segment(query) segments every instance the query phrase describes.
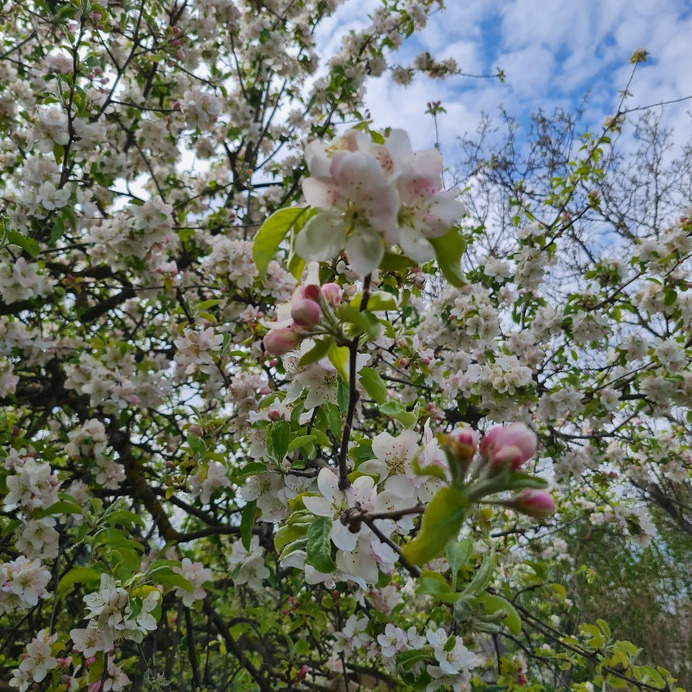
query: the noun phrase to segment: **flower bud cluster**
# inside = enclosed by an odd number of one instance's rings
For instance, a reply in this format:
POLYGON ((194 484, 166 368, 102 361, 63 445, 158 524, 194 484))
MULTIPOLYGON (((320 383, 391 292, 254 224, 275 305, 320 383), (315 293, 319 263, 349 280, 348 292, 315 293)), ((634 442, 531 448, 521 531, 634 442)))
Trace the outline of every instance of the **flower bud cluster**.
MULTIPOLYGON (((477 450, 480 456, 474 475, 480 478, 469 487, 469 492, 475 501, 495 493, 516 488, 515 479, 511 476, 536 454, 537 446, 537 438, 535 433, 523 423, 513 423, 507 426, 495 426, 485 433, 479 444, 477 436, 472 430, 463 428, 445 436, 445 446, 453 478, 456 483, 462 484, 473 463, 477 450)), ((521 491, 509 500, 489 501, 493 504, 500 504, 536 519, 542 519, 552 514, 556 508, 554 500, 548 492, 525 486, 521 491)))
POLYGON ((340 304, 342 299, 342 290, 336 283, 327 283, 320 287, 316 284, 308 284, 298 287, 292 297, 290 304, 290 320, 286 320, 276 323, 265 336, 263 341, 266 352, 271 355, 278 356, 283 355, 294 349, 303 337, 310 333, 322 323, 325 310, 330 310, 340 304))

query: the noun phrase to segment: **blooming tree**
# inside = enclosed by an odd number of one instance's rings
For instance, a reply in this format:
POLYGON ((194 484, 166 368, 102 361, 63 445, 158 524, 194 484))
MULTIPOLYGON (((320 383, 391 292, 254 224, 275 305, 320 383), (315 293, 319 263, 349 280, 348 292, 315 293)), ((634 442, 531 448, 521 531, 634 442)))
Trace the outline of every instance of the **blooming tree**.
MULTIPOLYGON (((571 596, 554 577, 569 559, 566 540, 554 536, 582 513, 641 539, 655 533, 644 503, 630 500, 619 474, 676 519, 688 521, 671 494, 689 492, 689 297, 690 213, 656 217, 612 246, 617 262, 579 235, 578 219, 594 213, 611 222, 602 165, 621 113, 553 174, 550 192, 537 197, 513 179, 512 232, 494 243, 495 219, 482 217, 458 189, 444 189, 439 150, 413 151, 405 131, 372 128, 361 106, 365 80, 387 71, 403 85, 418 71, 435 78, 460 74, 457 64, 423 54, 410 66, 393 65, 393 51, 443 5, 435 0, 383 0, 364 29, 344 36, 341 51, 325 65, 318 60, 314 35, 337 7, 332 0, 67 3, 37 1, 3 7, 0 62, 1 163, 0 346, 1 459, 0 664, 10 688, 56 690, 486 689, 536 687, 674 689, 674 674, 641 661, 637 647, 612 635, 605 620, 560 630, 571 596), (588 256, 587 268, 576 263, 576 245, 588 256)), ((462 182, 473 192, 488 180, 478 174, 462 182)))

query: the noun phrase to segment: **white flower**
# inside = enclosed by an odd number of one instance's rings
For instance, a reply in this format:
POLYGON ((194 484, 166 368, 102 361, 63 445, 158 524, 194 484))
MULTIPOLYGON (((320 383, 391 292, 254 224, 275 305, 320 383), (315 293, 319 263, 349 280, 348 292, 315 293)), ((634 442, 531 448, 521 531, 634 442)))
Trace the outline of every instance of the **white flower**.
POLYGON ((41 682, 45 678, 49 671, 57 667, 57 659, 51 655, 51 644, 57 640, 57 634, 49 635, 48 629, 43 629, 37 635, 26 647, 26 656, 19 665, 19 669, 31 676, 34 682, 41 682))
POLYGON ((386 658, 390 658, 407 646, 407 638, 405 632, 400 628, 395 626, 391 623, 388 623, 383 634, 378 635, 377 640, 381 647, 382 655, 386 658))
POLYGON ((203 480, 201 470, 189 478, 189 487, 191 494, 200 497, 203 504, 207 504, 215 491, 221 488, 230 486, 231 483, 226 474, 226 469, 224 465, 217 461, 211 461, 208 465, 206 475, 203 480))
POLYGON ((372 440, 372 449, 377 459, 364 462, 358 467, 359 473, 379 475, 379 482, 384 482, 384 490, 403 497, 412 498, 418 481, 424 480, 413 472, 412 462, 418 450, 418 439, 416 433, 411 430, 405 430, 399 436, 395 437, 385 432, 379 434, 372 440))
POLYGON ((105 639, 104 632, 93 622, 85 629, 74 629, 70 631, 70 636, 76 650, 84 654, 85 658, 93 656, 98 652, 107 650, 108 646, 105 639))
POLYGON ((190 608, 195 602, 205 598, 206 592, 202 585, 212 580, 212 574, 211 570, 207 569, 199 562, 193 562, 188 558, 184 558, 181 567, 175 567, 174 571, 181 575, 190 582, 193 591, 189 591, 181 587, 177 587, 175 595, 182 598, 183 605, 190 608))
POLYGON ((306 508, 316 516, 333 517, 331 539, 335 546, 341 550, 352 551, 356 545, 358 534, 351 532, 349 526, 341 523, 341 515, 350 507, 362 506, 367 507, 371 500, 374 483, 373 479, 368 476, 360 476, 344 492, 338 488, 339 480, 335 473, 326 467, 319 472, 317 483, 322 497, 305 496, 303 500, 306 508))

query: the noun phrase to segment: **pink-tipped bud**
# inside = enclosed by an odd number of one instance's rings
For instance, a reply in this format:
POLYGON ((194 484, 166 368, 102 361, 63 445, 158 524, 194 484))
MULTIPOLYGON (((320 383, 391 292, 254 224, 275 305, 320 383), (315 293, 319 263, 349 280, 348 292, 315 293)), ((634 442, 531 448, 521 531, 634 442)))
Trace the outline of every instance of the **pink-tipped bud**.
POLYGON ((500 468, 509 465, 514 472, 535 454, 537 445, 537 438, 534 432, 522 423, 514 423, 505 427, 496 426, 490 429, 484 436, 480 445, 480 451, 483 456, 492 467, 500 468))
POLYGON ((327 283, 322 286, 321 291, 328 305, 335 307, 341 303, 343 295, 341 287, 334 283, 327 283))
POLYGON ((478 444, 478 439, 476 434, 473 430, 466 428, 460 428, 445 436, 445 440, 447 448, 456 459, 470 462, 474 455, 478 444))
POLYGON ((313 300, 305 298, 293 301, 291 308, 291 316, 295 323, 301 327, 309 329, 319 324, 322 316, 322 311, 320 305, 313 300))
POLYGON ((473 460, 478 442, 477 434, 472 430, 467 428, 460 428, 446 435, 444 439, 444 450, 446 454, 449 467, 453 477, 463 479, 466 475, 470 467, 473 460))
POLYGON ((542 519, 547 517, 554 513, 556 508, 554 500, 550 494, 543 490, 529 489, 524 489, 513 499, 512 504, 513 508, 522 513, 536 519, 542 519))
POLYGON ((294 303, 304 299, 312 300, 318 303, 320 302, 321 292, 320 287, 315 284, 305 284, 307 285, 297 287, 292 296, 291 303, 294 303))
POLYGON ((296 347, 300 341, 300 337, 294 330, 289 327, 272 329, 266 334, 263 340, 264 346, 267 353, 278 356, 283 355, 296 347))

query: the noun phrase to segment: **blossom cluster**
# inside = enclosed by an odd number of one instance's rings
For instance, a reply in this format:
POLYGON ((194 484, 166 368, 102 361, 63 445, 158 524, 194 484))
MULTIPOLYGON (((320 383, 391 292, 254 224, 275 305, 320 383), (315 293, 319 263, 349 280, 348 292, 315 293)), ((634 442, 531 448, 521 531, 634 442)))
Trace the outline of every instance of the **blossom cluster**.
POLYGON ((407 256, 418 262, 428 261, 435 255, 429 240, 445 235, 464 213, 464 208, 453 193, 442 189, 442 157, 437 149, 413 153, 407 133, 394 129, 381 144, 375 144, 369 136, 357 130, 350 130, 327 145, 317 141, 310 144, 305 153, 310 176, 303 182, 303 192, 308 203, 320 211, 307 222, 296 238, 296 252, 306 259, 323 260, 334 258, 345 249, 351 267, 361 276, 366 276, 378 267, 384 255, 386 245, 398 244, 407 256))

